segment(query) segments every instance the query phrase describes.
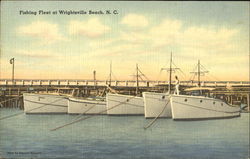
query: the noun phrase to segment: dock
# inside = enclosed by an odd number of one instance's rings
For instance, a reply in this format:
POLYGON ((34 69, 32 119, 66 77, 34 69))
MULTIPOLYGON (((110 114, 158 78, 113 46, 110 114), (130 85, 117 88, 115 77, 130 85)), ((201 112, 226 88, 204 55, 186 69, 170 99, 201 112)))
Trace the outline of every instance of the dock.
MULTIPOLYGON (((23 103, 22 94, 26 92, 29 93, 36 93, 45 92, 50 93, 50 92, 62 94, 69 94, 73 96, 82 97, 86 97, 92 95, 104 96, 107 91, 107 84, 111 88, 122 94, 134 95, 136 91, 137 85, 137 81, 129 80, 115 80, 111 81, 105 80, 90 80, 68 79, 14 79, 16 80, 8 79, 0 79, 0 107, 14 107, 18 108, 23 109, 23 103)), ((201 86, 211 87, 216 88, 220 88, 211 92, 218 98, 222 98, 231 104, 235 105, 239 105, 243 104, 246 105, 244 111, 249 112, 250 81, 201 81, 201 86)), ((158 92, 163 92, 168 90, 169 81, 151 81, 139 81, 139 94, 145 91, 158 92)), ((197 86, 198 81, 180 81, 180 90, 192 87, 197 86)), ((174 88, 174 85, 171 87, 174 88)))
MULTIPOLYGON (((109 80, 95 80, 89 79, 85 80, 67 79, 16 79, 14 80, 10 79, 0 79, 0 87, 9 86, 14 86, 12 85, 19 86, 105 86, 108 84, 115 86, 136 87, 136 81, 134 80, 113 80, 112 79, 111 84, 109 80)), ((202 81, 201 84, 202 86, 221 87, 231 87, 229 86, 236 87, 249 87, 250 85, 250 81, 202 81)), ((157 81, 149 80, 147 81, 139 81, 139 86, 144 87, 153 87, 157 85, 166 85, 170 83, 167 81, 157 81)), ((197 84, 197 81, 180 81, 180 85, 193 86, 197 84)))

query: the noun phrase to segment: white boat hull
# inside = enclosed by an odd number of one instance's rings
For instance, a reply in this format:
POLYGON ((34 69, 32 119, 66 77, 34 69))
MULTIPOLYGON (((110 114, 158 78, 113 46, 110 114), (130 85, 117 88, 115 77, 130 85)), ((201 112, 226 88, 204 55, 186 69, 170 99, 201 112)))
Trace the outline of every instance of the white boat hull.
POLYGON ((68 103, 68 113, 71 114, 106 114, 106 101, 97 100, 85 99, 69 98, 68 103))
POLYGON ((231 106, 220 100, 211 98, 203 97, 192 96, 176 95, 172 95, 171 99, 172 117, 174 119, 207 119, 212 118, 210 119, 217 118, 224 118, 235 117, 240 116, 240 108, 231 106))
POLYGON ((29 93, 25 93, 23 94, 24 104, 24 111, 26 114, 39 113, 67 113, 68 107, 68 101, 67 97, 58 95, 48 94, 41 94, 29 93))
POLYGON ((143 98, 141 97, 137 97, 133 96, 116 94, 112 94, 108 93, 106 97, 107 105, 107 114, 110 115, 143 115, 144 113, 144 107, 143 98))
POLYGON ((164 117, 171 118, 172 116, 170 100, 170 98, 169 94, 165 93, 161 93, 147 92, 143 92, 144 103, 145 117, 146 118, 164 117))

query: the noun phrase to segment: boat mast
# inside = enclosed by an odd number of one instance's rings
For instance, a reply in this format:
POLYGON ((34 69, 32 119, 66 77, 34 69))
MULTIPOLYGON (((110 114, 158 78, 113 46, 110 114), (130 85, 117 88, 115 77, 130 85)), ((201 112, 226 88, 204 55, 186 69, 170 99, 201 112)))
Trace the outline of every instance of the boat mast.
POLYGON ((139 90, 139 79, 138 81, 139 76, 138 72, 139 68, 138 70, 138 64, 136 64, 136 96, 138 94, 139 90))
POLYGON ((198 87, 200 87, 200 60, 198 60, 198 73, 197 71, 198 75, 198 87))
POLYGON ((112 60, 110 63, 110 69, 109 80, 109 84, 111 87, 111 83, 112 71, 112 60))
POLYGON ((198 60, 198 65, 196 65, 195 70, 197 66, 197 71, 195 72, 191 72, 189 73, 194 73, 195 76, 192 78, 194 79, 197 74, 197 86, 200 87, 201 85, 201 78, 200 77, 204 75, 206 74, 204 73, 209 73, 209 71, 203 70, 200 69, 205 69, 204 66, 203 67, 200 63, 200 60, 198 60))
POLYGON ((169 82, 169 93, 172 93, 170 92, 171 90, 171 80, 172 76, 171 78, 172 74, 172 53, 171 51, 170 64, 170 69, 169 82))

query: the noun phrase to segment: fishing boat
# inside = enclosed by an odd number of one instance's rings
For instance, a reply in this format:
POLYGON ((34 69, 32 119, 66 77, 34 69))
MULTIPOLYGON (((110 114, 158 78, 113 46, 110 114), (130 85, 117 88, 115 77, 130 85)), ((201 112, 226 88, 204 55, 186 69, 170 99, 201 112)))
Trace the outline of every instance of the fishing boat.
MULTIPOLYGON (((143 97, 138 96, 126 95, 119 94, 115 93, 109 93, 106 95, 107 107, 107 114, 110 115, 143 115, 144 113, 144 104, 143 97)), ((138 65, 136 65, 137 75, 136 74, 137 79, 136 86, 136 95, 138 95, 139 87, 138 76, 139 78, 139 70, 138 65)))
POLYGON ((160 117, 171 118, 172 116, 170 102, 170 97, 169 93, 163 93, 147 92, 143 92, 144 105, 145 117, 146 118, 151 118, 160 117))
POLYGON ((172 116, 171 108, 170 103, 170 95, 171 89, 172 73, 173 71, 178 69, 180 68, 173 68, 172 65, 172 54, 171 52, 170 59, 170 66, 167 70, 169 71, 169 79, 168 92, 163 93, 149 92, 143 92, 144 103, 145 113, 145 118, 156 118, 154 117, 161 118, 171 118, 172 116))
POLYGON ((201 72, 200 69, 200 61, 198 61, 198 71, 193 73, 198 74, 198 85, 197 87, 189 88, 184 91, 188 93, 185 95, 172 95, 170 99, 171 99, 172 118, 176 120, 181 119, 185 120, 190 119, 206 119, 223 118, 236 117, 240 116, 240 108, 236 106, 233 106, 220 99, 217 99, 210 97, 209 93, 215 88, 205 87, 201 87, 200 81, 200 77, 201 73, 207 73, 207 71, 205 72, 201 72))
POLYGON ((68 101, 68 113, 71 114, 106 114, 106 103, 105 98, 76 98, 70 97, 68 101))
POLYGON ((51 94, 33 93, 24 93, 23 95, 24 107, 24 111, 26 114, 41 113, 67 113, 68 109, 68 97, 63 95, 55 94, 51 94))
POLYGON ((198 119, 221 118, 236 117, 240 116, 240 109, 239 107, 230 105, 224 101, 220 99, 217 99, 209 97, 201 96, 203 94, 202 92, 209 91, 213 90, 210 88, 204 88, 196 87, 198 88, 194 88, 187 90, 190 91, 196 91, 201 92, 201 93, 202 94, 197 96, 193 95, 172 95, 170 99, 171 100, 172 118, 176 120, 179 119, 185 119, 183 120, 190 119, 198 119))
POLYGON ((143 98, 141 97, 133 96, 129 95, 125 95, 108 93, 106 96, 107 106, 107 114, 110 115, 143 115, 144 113, 144 107, 143 98))

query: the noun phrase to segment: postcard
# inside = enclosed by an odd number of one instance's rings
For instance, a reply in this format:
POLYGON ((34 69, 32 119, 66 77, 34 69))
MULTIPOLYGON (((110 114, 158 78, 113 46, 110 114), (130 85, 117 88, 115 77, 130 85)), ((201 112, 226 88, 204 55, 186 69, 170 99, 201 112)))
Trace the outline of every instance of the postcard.
POLYGON ((210 2, 186 1, 179 2, 175 1, 1 1, 1 27, 0 78, 0 158, 70 158, 93 159, 233 159, 249 159, 249 103, 250 99, 249 64, 249 2, 219 1, 210 2))

